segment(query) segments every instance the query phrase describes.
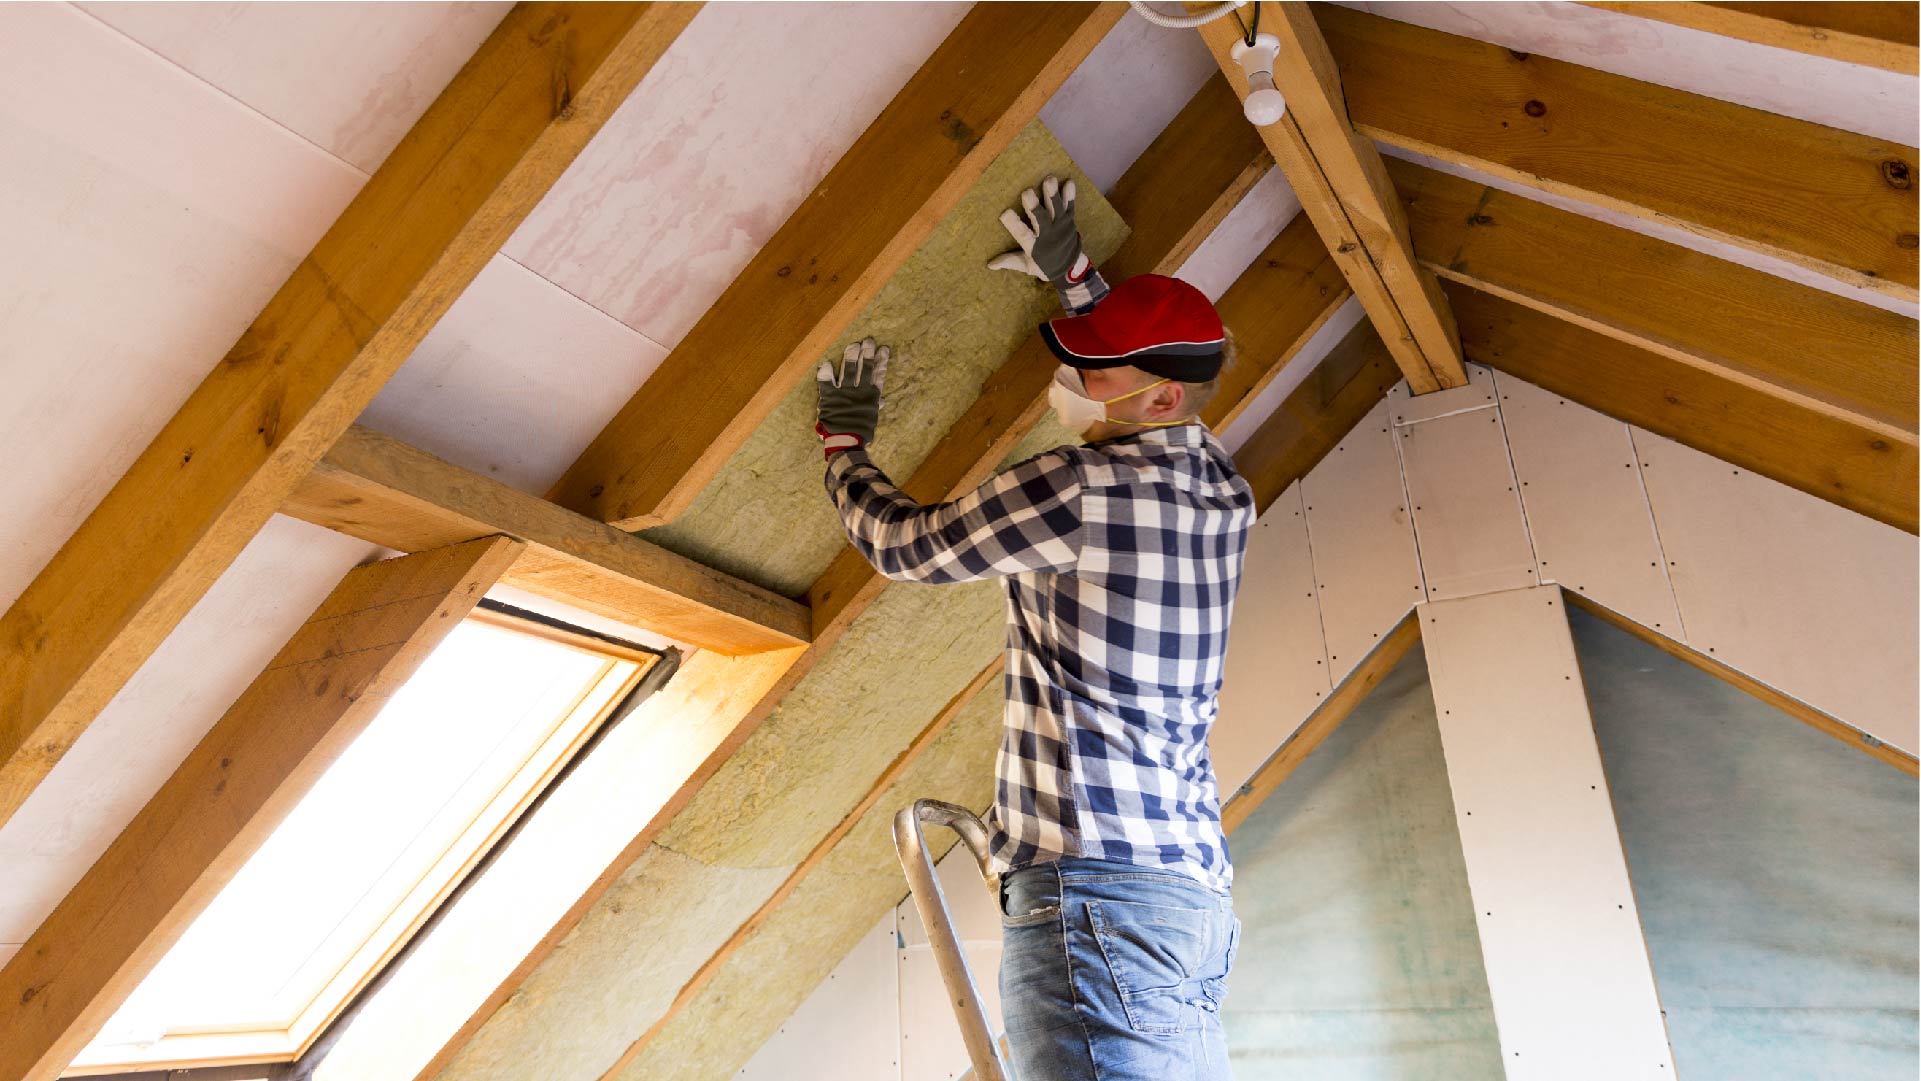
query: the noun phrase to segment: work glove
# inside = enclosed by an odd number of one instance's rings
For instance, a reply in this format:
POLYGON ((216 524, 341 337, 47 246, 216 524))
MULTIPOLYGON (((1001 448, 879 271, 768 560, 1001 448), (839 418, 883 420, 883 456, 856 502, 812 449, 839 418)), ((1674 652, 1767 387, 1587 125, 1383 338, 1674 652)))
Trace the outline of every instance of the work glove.
POLYGON ((1065 310, 1071 315, 1081 315, 1091 310, 1108 292, 1107 286, 1086 256, 1075 221, 1076 189, 1071 179, 1064 184, 1051 174, 1043 180, 1039 193, 1030 188, 1022 193, 1021 201, 1027 217, 1010 208, 999 218, 1020 249, 997 257, 989 262, 989 268, 1022 272, 1054 284, 1065 310))
POLYGON ((824 360, 816 370, 819 395, 816 432, 824 441, 824 455, 830 459, 835 452, 867 446, 873 439, 882 403, 882 385, 891 350, 869 338, 847 346, 839 363, 824 360))

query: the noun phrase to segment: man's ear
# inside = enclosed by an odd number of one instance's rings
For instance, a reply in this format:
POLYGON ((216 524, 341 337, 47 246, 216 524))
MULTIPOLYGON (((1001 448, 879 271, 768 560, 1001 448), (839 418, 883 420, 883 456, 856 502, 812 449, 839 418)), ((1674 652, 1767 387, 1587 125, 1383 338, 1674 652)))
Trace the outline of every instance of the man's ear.
POLYGON ((1155 419, 1165 419, 1180 416, 1185 404, 1186 389, 1179 381, 1170 381, 1161 384, 1144 396, 1148 398, 1149 416, 1155 419))

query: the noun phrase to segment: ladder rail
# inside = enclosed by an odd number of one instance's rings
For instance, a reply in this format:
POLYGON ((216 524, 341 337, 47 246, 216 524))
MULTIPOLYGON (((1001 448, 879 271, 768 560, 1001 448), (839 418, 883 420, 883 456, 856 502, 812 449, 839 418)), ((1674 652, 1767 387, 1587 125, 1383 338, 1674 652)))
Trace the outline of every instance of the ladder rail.
POLYGON ((923 823, 952 828, 973 857, 985 880, 990 876, 987 828, 978 816, 962 807, 930 799, 921 799, 897 812, 893 822, 893 834, 898 854, 960 1027, 976 1081, 1008 1081, 1009 1074, 993 1034, 976 984, 962 948, 922 830, 923 823))

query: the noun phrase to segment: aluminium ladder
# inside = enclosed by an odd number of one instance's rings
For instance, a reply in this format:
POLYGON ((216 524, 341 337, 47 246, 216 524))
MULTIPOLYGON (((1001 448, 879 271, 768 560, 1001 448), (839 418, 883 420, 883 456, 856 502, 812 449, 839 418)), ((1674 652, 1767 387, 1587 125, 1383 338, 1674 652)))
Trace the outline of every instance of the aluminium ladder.
POLYGON ((984 878, 990 878, 987 829, 979 817, 964 808, 932 799, 921 799, 897 812, 893 822, 893 837, 917 909, 955 1012, 973 1069, 975 1081, 1008 1081, 1009 1075, 988 1022, 980 996, 964 953, 922 832, 923 822, 953 828, 973 856, 984 878))

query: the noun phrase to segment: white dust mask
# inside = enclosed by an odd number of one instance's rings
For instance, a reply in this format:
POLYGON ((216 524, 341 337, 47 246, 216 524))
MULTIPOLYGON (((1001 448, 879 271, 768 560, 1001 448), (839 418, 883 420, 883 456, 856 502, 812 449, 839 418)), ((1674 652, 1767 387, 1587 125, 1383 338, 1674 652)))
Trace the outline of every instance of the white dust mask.
MULTIPOLYGON (((1064 364, 1058 369, 1048 391, 1050 405, 1063 426, 1078 434, 1083 434, 1095 424, 1112 419, 1107 412, 1107 406, 1143 393, 1171 380, 1163 378, 1123 395, 1107 400, 1093 399, 1086 394, 1084 380, 1079 370, 1064 364)), ((1122 419, 1119 423, 1156 427, 1183 424, 1187 421, 1163 422, 1144 422, 1122 419)))

